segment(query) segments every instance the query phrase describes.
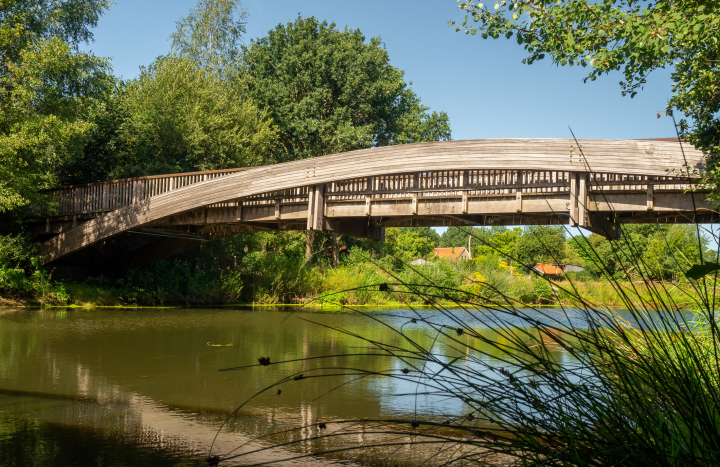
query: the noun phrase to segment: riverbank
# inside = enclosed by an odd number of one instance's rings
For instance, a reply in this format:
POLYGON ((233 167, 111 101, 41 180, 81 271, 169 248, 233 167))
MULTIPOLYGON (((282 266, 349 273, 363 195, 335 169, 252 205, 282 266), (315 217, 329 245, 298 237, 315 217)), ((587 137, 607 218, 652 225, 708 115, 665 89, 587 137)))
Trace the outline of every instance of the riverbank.
MULTIPOLYGON (((122 278, 92 278, 82 281, 61 281, 35 279, 39 285, 33 287, 31 281, 18 293, 0 292, 0 306, 152 307, 243 306, 271 306, 291 305, 316 310, 335 310, 344 306, 379 307, 425 306, 431 303, 452 304, 458 301, 468 301, 478 305, 510 303, 514 306, 544 305, 573 307, 579 303, 577 297, 594 307, 625 307, 628 299, 646 303, 642 308, 646 308, 654 301, 645 283, 613 282, 583 274, 576 274, 550 279, 529 273, 521 274, 514 268, 469 262, 439 261, 435 264, 395 270, 370 262, 346 264, 335 267, 306 267, 295 271, 294 277, 269 286, 265 280, 227 275, 210 280, 189 276, 184 280, 134 273, 122 278)), ((664 289, 679 307, 690 307, 693 290, 686 281, 668 281, 654 284, 664 289)))

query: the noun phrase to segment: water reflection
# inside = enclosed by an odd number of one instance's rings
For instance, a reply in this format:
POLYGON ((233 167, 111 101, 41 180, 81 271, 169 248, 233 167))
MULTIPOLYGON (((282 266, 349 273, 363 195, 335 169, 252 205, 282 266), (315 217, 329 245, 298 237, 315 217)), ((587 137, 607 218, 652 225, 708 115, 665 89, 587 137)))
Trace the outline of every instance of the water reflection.
MULTIPOLYGON (((379 315, 390 327, 361 316, 346 314, 290 313, 282 311, 220 310, 45 310, 0 310, 0 466, 133 465, 196 465, 206 454, 218 427, 230 412, 258 392, 289 374, 332 374, 337 367, 366 369, 373 372, 400 371, 408 365, 396 359, 367 356, 374 352, 365 342, 336 330, 347 330, 386 344, 409 348, 405 338, 392 329, 402 326, 406 336, 425 346, 432 346, 437 334, 424 323, 409 323, 412 313, 400 310, 379 315), (217 369, 253 364, 261 356, 269 356, 274 363, 321 355, 329 358, 224 372, 217 369)), ((259 395, 235 416, 217 440, 215 452, 225 453, 243 444, 243 452, 269 446, 269 441, 250 442, 254 438, 300 426, 309 426, 273 440, 307 439, 317 435, 316 422, 343 419, 434 418, 440 419, 463 412, 462 401, 428 395, 413 397, 419 385, 411 380, 377 377, 327 376, 283 383, 279 388, 259 395)), ((462 343, 442 339, 433 345, 445 362, 458 358, 471 365, 471 353, 462 343)), ((510 344, 477 321, 477 330, 499 347, 487 346, 485 359, 501 359, 503 346, 510 344)), ((274 449, 241 461, 245 463, 288 458, 287 450, 274 449)), ((330 446, 316 442, 296 447, 303 453, 330 446)), ((570 356, 559 351, 555 355, 558 363, 565 364, 570 356)), ((445 325, 443 318, 426 311, 435 323, 445 325)), ((381 451, 370 462, 384 458, 381 451)))

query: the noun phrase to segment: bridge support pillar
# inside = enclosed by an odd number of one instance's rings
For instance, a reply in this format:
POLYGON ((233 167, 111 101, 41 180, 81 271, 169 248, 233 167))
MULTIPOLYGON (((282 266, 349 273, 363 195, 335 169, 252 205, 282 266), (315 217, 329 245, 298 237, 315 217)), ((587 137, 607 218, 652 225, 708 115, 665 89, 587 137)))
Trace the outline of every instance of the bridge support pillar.
POLYGON ((569 216, 569 225, 572 227, 576 227, 578 224, 578 180, 577 173, 571 171, 570 176, 570 198, 568 202, 569 216))
POLYGON ((584 227, 588 226, 587 211, 589 180, 588 172, 570 172, 570 179, 569 222, 570 227, 584 227))
POLYGON ((588 173, 578 173, 579 184, 578 189, 578 223, 582 228, 588 225, 587 207, 588 197, 588 173))

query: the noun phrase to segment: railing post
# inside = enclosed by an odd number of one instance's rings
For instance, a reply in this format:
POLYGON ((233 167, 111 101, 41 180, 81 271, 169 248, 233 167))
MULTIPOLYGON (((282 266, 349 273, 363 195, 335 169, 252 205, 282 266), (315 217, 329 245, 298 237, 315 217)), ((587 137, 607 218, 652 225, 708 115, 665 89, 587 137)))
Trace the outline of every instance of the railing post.
POLYGON ((236 221, 242 221, 242 210, 243 200, 241 199, 237 199, 236 202, 236 221))
POLYGON ((106 211, 109 207, 109 193, 111 184, 105 183, 102 186, 102 200, 101 209, 106 211))
POLYGON ((73 208, 71 212, 76 213, 74 212, 79 212, 81 208, 81 199, 80 201, 81 190, 77 188, 73 188, 73 208))

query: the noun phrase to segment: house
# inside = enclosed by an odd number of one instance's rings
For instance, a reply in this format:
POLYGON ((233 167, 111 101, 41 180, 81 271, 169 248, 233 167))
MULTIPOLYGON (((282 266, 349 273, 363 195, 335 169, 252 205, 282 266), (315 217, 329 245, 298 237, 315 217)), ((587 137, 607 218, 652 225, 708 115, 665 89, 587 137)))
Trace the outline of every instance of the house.
POLYGON ((433 258, 444 258, 456 260, 468 260, 472 259, 470 253, 466 248, 462 247, 450 247, 448 248, 435 248, 433 254, 433 258))
POLYGON ((584 270, 585 268, 581 266, 566 264, 536 263, 532 269, 536 272, 542 275, 562 275, 568 272, 579 272, 584 270))
POLYGON ((422 258, 418 258, 411 261, 410 264, 415 266, 424 265, 430 265, 434 264, 422 258))

